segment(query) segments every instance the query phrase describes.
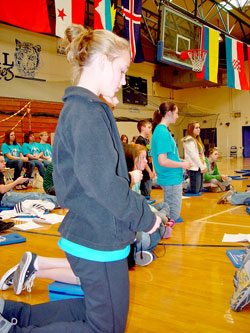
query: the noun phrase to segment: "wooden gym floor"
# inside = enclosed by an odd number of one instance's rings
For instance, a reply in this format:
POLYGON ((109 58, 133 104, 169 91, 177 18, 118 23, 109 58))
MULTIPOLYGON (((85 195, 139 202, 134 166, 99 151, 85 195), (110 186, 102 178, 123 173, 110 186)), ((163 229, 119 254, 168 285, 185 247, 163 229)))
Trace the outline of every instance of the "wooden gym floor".
MULTIPOLYGON (((130 333, 169 332, 177 333, 198 332, 236 332, 241 329, 245 333, 250 331, 249 324, 250 306, 245 307, 241 312, 236 313, 230 309, 229 302, 234 289, 233 284, 233 276, 236 269, 226 255, 226 250, 232 248, 242 248, 249 243, 222 243, 223 233, 250 233, 250 218, 245 206, 218 205, 216 202, 221 195, 220 193, 203 193, 201 197, 184 198, 181 215, 185 222, 175 224, 171 238, 162 241, 155 251, 157 259, 148 266, 144 267, 137 266, 129 272, 131 289, 130 294, 130 307, 126 332, 130 333)), ((57 231, 58 225, 53 225, 27 232, 18 232, 27 238, 27 242, 18 244, 1 246, 1 256, 0 277, 8 269, 18 263, 24 251, 31 251, 43 256, 58 257, 64 257, 63 253, 57 246, 59 235, 57 231)), ((31 293, 25 291, 19 296, 15 295, 12 288, 6 291, 0 291, 0 298, 26 302, 33 304, 49 301, 47 285, 52 281, 48 280, 36 279, 31 293)), ((234 170, 250 169, 250 159, 232 159, 228 158, 218 162, 220 172, 230 175, 234 175, 234 170)), ((250 183, 250 180, 233 180, 233 184, 238 191, 244 191, 250 183)), ((161 190, 153 189, 152 198, 160 201, 163 197, 161 190)), ((56 210, 57 213, 64 214, 65 210, 56 210)))

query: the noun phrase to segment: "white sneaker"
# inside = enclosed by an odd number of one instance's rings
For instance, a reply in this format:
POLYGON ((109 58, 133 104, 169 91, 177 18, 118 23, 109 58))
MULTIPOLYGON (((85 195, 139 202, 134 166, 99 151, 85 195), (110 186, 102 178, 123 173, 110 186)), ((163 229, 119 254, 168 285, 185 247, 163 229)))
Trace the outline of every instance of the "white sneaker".
POLYGON ((13 285, 13 280, 14 274, 18 266, 18 263, 17 265, 8 270, 3 276, 0 281, 0 289, 4 291, 8 289, 9 287, 13 285))
POLYGON ((234 192, 231 190, 227 192, 220 198, 219 199, 217 202, 217 204, 220 204, 231 203, 231 199, 232 195, 234 192))
POLYGON ((12 326, 13 326, 17 324, 17 320, 18 319, 14 318, 13 317, 11 321, 6 320, 0 313, 0 332, 3 333, 8 333, 12 326))

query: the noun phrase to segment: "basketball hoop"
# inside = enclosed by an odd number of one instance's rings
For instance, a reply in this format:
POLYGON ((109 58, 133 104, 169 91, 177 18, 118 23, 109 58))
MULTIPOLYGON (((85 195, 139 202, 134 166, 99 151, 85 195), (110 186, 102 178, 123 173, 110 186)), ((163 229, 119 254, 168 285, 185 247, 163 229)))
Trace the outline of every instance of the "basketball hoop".
POLYGON ((192 50, 188 50, 184 52, 181 53, 181 59, 184 60, 189 58, 191 60, 192 64, 192 70, 196 72, 202 72, 202 71, 205 61, 207 55, 207 51, 199 49, 194 49, 192 50))

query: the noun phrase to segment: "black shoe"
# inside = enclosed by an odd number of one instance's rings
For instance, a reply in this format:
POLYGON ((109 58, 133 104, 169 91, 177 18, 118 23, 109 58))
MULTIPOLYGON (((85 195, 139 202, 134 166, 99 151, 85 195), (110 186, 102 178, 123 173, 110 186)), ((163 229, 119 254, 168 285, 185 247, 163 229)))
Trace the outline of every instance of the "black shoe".
POLYGON ((4 222, 0 221, 0 233, 7 230, 11 228, 15 225, 14 222, 4 222))

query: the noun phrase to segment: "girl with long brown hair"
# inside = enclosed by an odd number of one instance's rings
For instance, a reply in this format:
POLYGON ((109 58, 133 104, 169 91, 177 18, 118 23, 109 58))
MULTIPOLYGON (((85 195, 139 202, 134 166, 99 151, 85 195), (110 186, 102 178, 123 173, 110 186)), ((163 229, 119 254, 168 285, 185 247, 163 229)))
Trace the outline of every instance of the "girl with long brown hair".
POLYGON ((187 188, 186 192, 195 194, 201 192, 203 187, 203 175, 207 170, 205 160, 204 150, 204 146, 200 137, 200 126, 198 122, 193 122, 188 124, 186 135, 182 140, 183 144, 184 152, 185 159, 191 163, 191 167, 188 172, 190 183, 189 187, 187 188))
POLYGON ((178 118, 178 106, 164 101, 154 113, 153 122, 152 152, 154 165, 157 175, 157 182, 162 188, 164 192, 164 201, 170 206, 170 218, 177 221, 180 217, 182 198, 183 169, 189 169, 190 163, 187 161, 180 159, 176 143, 168 129, 169 125, 175 123, 178 118))

